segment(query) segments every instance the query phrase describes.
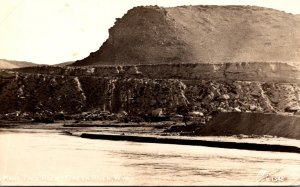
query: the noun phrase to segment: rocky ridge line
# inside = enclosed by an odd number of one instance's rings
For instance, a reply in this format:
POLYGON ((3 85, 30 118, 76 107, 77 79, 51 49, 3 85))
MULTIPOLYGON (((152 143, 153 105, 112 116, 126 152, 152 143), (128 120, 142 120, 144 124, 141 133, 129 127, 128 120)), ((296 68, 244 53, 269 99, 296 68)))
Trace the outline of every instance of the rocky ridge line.
POLYGON ((44 66, 23 68, 13 70, 16 72, 33 74, 34 73, 52 75, 86 76, 109 77, 133 77, 138 78, 161 79, 172 79, 195 80, 232 80, 273 82, 290 83, 300 83, 300 67, 292 64, 276 62, 269 63, 255 62, 243 62, 241 63, 231 63, 209 64, 160 64, 138 65, 93 66, 73 67, 54 67, 44 66))

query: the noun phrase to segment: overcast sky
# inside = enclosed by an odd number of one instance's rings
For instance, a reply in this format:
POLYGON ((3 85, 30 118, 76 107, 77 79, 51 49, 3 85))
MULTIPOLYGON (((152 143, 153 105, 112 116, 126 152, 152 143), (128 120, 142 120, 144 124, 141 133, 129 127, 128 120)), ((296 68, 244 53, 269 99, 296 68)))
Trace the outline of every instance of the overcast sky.
POLYGON ((89 55, 89 53, 97 50, 108 37, 108 29, 113 26, 115 19, 121 17, 130 9, 135 6, 142 5, 176 6, 181 5, 198 5, 203 4, 230 5, 234 4, 239 5, 254 5, 273 8, 296 14, 300 14, 300 0, 0 0, 0 59, 7 59, 14 60, 29 61, 40 64, 53 64, 81 59, 89 55))

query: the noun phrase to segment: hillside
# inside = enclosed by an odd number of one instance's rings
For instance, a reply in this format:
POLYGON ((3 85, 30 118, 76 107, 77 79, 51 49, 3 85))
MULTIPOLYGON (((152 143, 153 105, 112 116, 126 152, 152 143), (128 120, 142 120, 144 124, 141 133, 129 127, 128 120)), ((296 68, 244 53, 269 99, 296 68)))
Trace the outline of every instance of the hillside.
POLYGON ((36 64, 29 62, 22 61, 18 61, 8 60, 0 59, 0 69, 5 69, 20 68, 25 67, 36 66, 36 64))
POLYGON ((149 64, 172 63, 205 63, 240 62, 281 62, 298 63, 300 59, 300 20, 299 16, 272 9, 253 6, 185 6, 169 8, 163 8, 155 6, 148 6, 146 7, 136 7, 128 11, 121 19, 117 19, 116 23, 109 31, 109 37, 106 42, 102 45, 98 51, 92 53, 84 59, 76 61, 73 65, 122 64, 149 64))
POLYGON ((74 63, 74 61, 69 61, 60 63, 52 65, 55 66, 61 66, 59 67, 65 66, 72 65, 70 64, 74 63))

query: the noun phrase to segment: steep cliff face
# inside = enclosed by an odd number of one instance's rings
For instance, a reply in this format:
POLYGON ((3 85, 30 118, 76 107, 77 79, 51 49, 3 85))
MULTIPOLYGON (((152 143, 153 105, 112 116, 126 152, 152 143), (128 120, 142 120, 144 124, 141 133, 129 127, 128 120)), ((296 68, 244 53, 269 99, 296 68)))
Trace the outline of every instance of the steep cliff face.
POLYGON ((90 54, 87 58, 77 61, 73 65, 77 66, 103 64, 149 64, 172 63, 209 63, 232 62, 299 62, 300 58, 300 20, 297 16, 276 10, 258 7, 248 6, 186 6, 167 8, 149 6, 147 7, 137 7, 130 10, 121 19, 117 19, 116 23, 109 31, 109 37, 99 50, 90 54))
POLYGON ((117 113, 124 111, 131 115, 151 115, 152 111, 160 108, 164 114, 173 114, 177 113, 177 108, 189 106, 193 111, 197 111, 204 114, 204 118, 209 119, 215 111, 228 112, 238 111, 243 112, 259 112, 263 113, 268 112, 283 112, 289 107, 297 107, 300 103, 300 85, 295 83, 250 82, 246 81, 189 80, 167 79, 156 79, 127 77, 113 77, 83 76, 32 74, 26 74, 13 72, 5 76, 1 75, 0 82, 0 110, 2 114, 16 111, 36 113, 42 111, 48 111, 52 113, 62 112, 71 114, 78 113, 95 109, 117 113))
POLYGON ((5 113, 18 111, 31 112, 37 112, 44 111, 59 112, 64 111, 70 113, 77 113, 82 111, 86 104, 86 98, 82 89, 79 81, 77 77, 51 76, 46 76, 34 74, 30 75, 23 75, 15 74, 16 76, 8 78, 0 79, 0 96, 1 104, 0 102, 1 113, 5 113))

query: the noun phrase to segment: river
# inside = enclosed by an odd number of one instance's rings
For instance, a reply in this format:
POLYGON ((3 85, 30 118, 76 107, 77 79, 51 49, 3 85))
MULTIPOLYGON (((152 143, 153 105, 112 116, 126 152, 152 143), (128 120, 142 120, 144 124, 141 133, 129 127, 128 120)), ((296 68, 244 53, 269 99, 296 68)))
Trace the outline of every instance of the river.
POLYGON ((69 136, 46 130, 37 130, 25 131, 21 130, 17 132, 1 131, 0 136, 0 185, 7 185, 130 185, 270 185, 300 185, 300 155, 295 153, 284 153, 228 149, 197 146, 176 145, 114 141, 84 139, 79 137, 69 136))

